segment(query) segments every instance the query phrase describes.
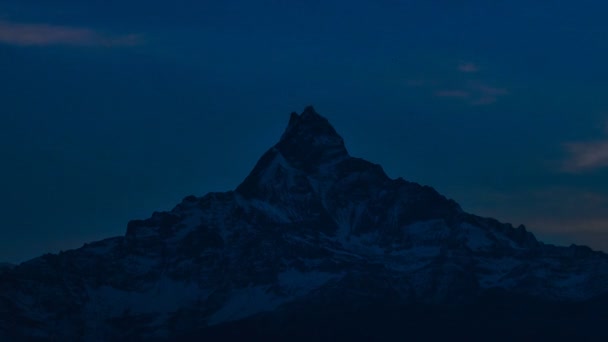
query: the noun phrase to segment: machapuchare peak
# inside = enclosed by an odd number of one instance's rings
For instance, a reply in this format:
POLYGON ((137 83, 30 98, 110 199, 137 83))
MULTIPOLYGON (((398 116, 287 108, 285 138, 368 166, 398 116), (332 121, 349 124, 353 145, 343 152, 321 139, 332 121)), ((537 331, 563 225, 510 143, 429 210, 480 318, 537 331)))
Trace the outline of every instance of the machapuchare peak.
POLYGON ((239 193, 252 196, 266 193, 268 187, 275 188, 290 188, 294 177, 301 177, 305 175, 312 175, 333 165, 350 158, 342 138, 326 118, 317 113, 312 106, 307 106, 301 114, 291 113, 287 127, 277 144, 272 147, 261 157, 252 171, 244 181, 237 189, 239 193))
POLYGON ((218 340, 444 340, 453 336, 470 340, 494 340, 500 330, 499 340, 579 340, 608 341, 605 327, 608 292, 608 256, 585 247, 557 247, 540 242, 524 228, 466 213, 454 202, 427 186, 388 177, 379 165, 348 155, 342 139, 328 121, 309 107, 300 114, 292 114, 283 137, 261 157, 253 171, 235 191, 208 194, 202 197, 188 196, 171 211, 154 213, 149 219, 130 221, 126 235, 89 243, 79 249, 42 256, 13 267, 0 267, 0 341, 61 340, 71 341, 128 340, 179 341, 218 340), (328 327, 344 327, 320 337, 317 332, 328 327), (539 328, 555 337, 538 335, 539 328), (534 334, 517 335, 528 330, 534 334))
POLYGON ((342 138, 326 118, 317 113, 312 106, 308 106, 301 114, 292 113, 288 125, 279 142, 274 146, 283 156, 288 161, 296 167, 301 167, 305 169, 313 169, 318 166, 331 160, 342 159, 349 156, 342 138))

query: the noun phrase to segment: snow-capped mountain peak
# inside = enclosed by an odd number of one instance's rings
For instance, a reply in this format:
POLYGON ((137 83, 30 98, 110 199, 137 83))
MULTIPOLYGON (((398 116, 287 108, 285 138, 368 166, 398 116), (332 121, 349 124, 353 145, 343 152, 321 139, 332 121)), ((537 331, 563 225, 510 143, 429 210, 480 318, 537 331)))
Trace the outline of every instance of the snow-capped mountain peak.
POLYGON ((334 161, 348 157, 348 153, 345 147, 343 139, 335 130, 328 120, 317 113, 312 106, 308 106, 301 115, 292 113, 287 127, 279 142, 275 146, 278 152, 294 167, 309 172, 313 172, 327 162, 334 161))
POLYGON ((608 256, 584 247, 557 247, 541 243, 526 229, 465 213, 455 201, 446 198, 430 187, 399 179, 390 179, 378 165, 349 155, 342 139, 329 122, 310 106, 301 114, 293 113, 281 139, 262 156, 246 179, 234 191, 187 197, 171 211, 154 213, 149 219, 130 221, 125 235, 88 244, 78 249, 56 255, 48 254, 0 272, 0 340, 73 340, 178 339, 184 335, 204 336, 220 325, 267 316, 271 325, 281 321, 280 317, 315 311, 318 307, 357 310, 357 306, 381 303, 396 305, 469 305, 497 292, 508 298, 532 297, 536 300, 581 303, 608 296, 608 256))

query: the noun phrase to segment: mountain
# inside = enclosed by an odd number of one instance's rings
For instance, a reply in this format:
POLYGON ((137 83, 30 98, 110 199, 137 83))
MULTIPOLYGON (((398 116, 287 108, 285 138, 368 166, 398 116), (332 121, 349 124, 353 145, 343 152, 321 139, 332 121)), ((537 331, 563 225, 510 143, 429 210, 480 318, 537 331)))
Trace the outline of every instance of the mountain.
POLYGON ((234 191, 187 197, 170 211, 153 213, 149 219, 130 221, 125 235, 91 243, 74 250, 41 256, 0 272, 0 340, 83 341, 158 340, 357 340, 465 338, 469 340, 559 339, 605 340, 608 302, 608 255, 581 246, 557 247, 540 242, 523 226, 516 227, 464 212, 458 204, 426 186, 386 176, 381 166, 349 155, 342 138, 326 119, 309 107, 300 114, 292 113, 281 140, 264 154, 247 177, 234 191))

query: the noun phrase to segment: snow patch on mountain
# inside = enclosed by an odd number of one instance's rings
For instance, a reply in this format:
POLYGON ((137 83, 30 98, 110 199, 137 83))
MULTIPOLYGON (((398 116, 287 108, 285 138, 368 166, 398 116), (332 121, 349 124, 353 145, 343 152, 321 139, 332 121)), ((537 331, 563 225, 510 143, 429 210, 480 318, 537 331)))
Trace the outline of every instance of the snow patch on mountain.
POLYGON ((207 325, 215 325, 225 322, 237 320, 254 314, 273 310, 282 304, 288 302, 292 297, 286 296, 282 296, 275 294, 271 286, 252 286, 234 290, 230 293, 229 298, 220 309, 207 319, 207 325))
POLYGON ((485 230, 479 227, 472 225, 468 223, 460 224, 460 233, 465 242, 466 246, 470 248, 471 250, 476 251, 488 250, 495 245, 494 241, 489 237, 489 233, 485 230))

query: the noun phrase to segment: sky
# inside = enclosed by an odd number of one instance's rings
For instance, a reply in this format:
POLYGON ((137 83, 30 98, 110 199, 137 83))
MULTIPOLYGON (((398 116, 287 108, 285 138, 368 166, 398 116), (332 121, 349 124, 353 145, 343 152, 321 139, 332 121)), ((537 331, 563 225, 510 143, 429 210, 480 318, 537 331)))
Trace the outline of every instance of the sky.
POLYGON ((0 5, 0 185, 0 261, 21 262, 44 253, 80 247, 85 242, 124 234, 128 220, 149 217, 153 211, 169 210, 184 197, 234 189, 246 176, 263 153, 278 140, 292 111, 299 111, 311 104, 341 133, 351 154, 382 165, 388 175, 430 185, 472 213, 526 226, 541 240, 559 245, 584 244, 608 252, 608 63, 608 5, 594 0, 563 1, 333 0, 190 1, 126 0, 1 0, 0 5))

